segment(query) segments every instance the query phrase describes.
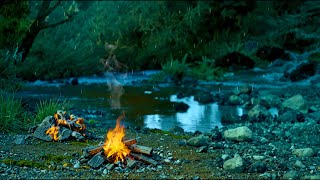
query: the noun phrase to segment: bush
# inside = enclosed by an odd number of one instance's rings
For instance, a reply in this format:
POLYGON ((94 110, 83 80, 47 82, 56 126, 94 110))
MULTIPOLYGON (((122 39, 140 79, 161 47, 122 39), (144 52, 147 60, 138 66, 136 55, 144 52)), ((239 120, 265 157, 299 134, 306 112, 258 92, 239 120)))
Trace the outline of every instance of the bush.
POLYGON ((3 132, 14 132, 19 131, 26 128, 25 127, 27 118, 21 101, 20 99, 16 99, 14 95, 11 93, 1 90, 0 91, 0 131, 3 132))
POLYGON ((214 66, 214 61, 205 57, 202 57, 202 61, 197 63, 199 64, 197 66, 192 68, 192 76, 198 79, 201 79, 210 81, 219 79, 223 74, 226 71, 222 69, 222 68, 214 66))
POLYGON ((178 59, 174 60, 173 61, 173 57, 171 56, 169 61, 162 65, 162 71, 167 74, 172 76, 173 77, 180 77, 185 76, 187 72, 190 65, 186 63, 186 62, 188 55, 189 54, 185 54, 185 55, 180 62, 178 59))
POLYGON ((51 115, 53 116, 57 111, 58 110, 64 110, 66 111, 70 109, 73 105, 68 101, 59 102, 59 100, 51 100, 53 99, 45 101, 40 101, 36 106, 36 115, 34 119, 34 123, 38 123, 43 121, 44 118, 51 115))

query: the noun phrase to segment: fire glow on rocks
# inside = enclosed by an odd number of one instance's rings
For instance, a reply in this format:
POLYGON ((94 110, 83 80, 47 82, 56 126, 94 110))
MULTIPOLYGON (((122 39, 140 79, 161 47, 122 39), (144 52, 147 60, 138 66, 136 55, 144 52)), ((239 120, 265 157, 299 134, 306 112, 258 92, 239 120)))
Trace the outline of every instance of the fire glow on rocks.
POLYGON ((72 114, 70 115, 65 112, 67 111, 63 111, 59 110, 53 115, 55 116, 47 116, 38 127, 37 126, 34 132, 33 132, 35 137, 46 141, 61 141, 66 140, 72 137, 79 141, 84 141, 87 136, 88 132, 86 130, 86 126, 84 122, 84 119, 76 116, 72 114))
POLYGON ((114 163, 120 161, 124 161, 127 155, 128 156, 130 152, 130 151, 123 141, 123 137, 125 136, 125 129, 123 125, 120 125, 120 121, 126 116, 124 114, 117 118, 116 127, 113 129, 108 131, 106 140, 103 147, 104 151, 104 153, 107 157, 108 158, 112 159, 114 163))
POLYGON ((152 158, 156 158, 158 159, 161 158, 153 154, 153 148, 145 146, 139 145, 137 143, 137 138, 125 140, 125 127, 122 125, 120 125, 120 121, 125 117, 124 113, 123 115, 119 116, 117 120, 116 125, 114 129, 110 129, 107 133, 105 142, 95 146, 90 146, 82 149, 84 159, 81 161, 86 162, 87 160, 88 165, 93 168, 97 168, 101 166, 105 162, 110 163, 108 166, 112 167, 131 168, 131 169, 138 165, 138 164, 143 163, 150 165, 157 166, 158 162, 152 158))

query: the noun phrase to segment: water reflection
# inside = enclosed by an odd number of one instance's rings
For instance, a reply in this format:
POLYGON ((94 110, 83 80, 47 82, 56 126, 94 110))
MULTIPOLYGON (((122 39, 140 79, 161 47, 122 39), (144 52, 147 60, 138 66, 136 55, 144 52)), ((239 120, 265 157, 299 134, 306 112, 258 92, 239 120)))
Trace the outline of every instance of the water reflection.
POLYGON ((182 102, 187 104, 190 106, 187 112, 181 113, 177 113, 172 116, 166 116, 157 114, 149 115, 144 116, 144 122, 146 127, 151 128, 155 128, 164 130, 168 130, 174 126, 178 126, 182 127, 185 131, 192 132, 198 130, 202 132, 207 132, 214 128, 215 126, 222 127, 221 122, 221 115, 219 109, 219 107, 217 103, 202 105, 195 101, 193 96, 180 99, 179 100, 175 94, 170 97, 170 102, 182 102))

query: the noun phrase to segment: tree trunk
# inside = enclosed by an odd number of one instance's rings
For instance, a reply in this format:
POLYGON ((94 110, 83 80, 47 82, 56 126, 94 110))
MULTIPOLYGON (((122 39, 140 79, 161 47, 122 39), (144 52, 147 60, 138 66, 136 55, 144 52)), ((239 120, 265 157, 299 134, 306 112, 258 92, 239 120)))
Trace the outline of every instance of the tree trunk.
POLYGON ((23 62, 26 58, 29 53, 33 43, 37 36, 41 30, 41 28, 38 23, 38 22, 34 21, 29 30, 26 34, 24 38, 23 38, 19 47, 18 52, 21 53, 21 62, 23 62))

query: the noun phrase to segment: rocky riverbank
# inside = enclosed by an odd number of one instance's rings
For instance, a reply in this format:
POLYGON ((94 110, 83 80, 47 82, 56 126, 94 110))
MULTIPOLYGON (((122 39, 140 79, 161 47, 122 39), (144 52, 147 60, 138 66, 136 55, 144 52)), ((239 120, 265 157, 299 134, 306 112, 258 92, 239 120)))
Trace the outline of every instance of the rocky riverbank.
POLYGON ((112 170, 105 166, 94 169, 82 160, 82 149, 90 145, 96 145, 104 140, 107 129, 103 129, 95 127, 89 128, 98 138, 84 142, 69 141, 59 142, 45 142, 35 138, 30 134, 20 135, 2 134, 0 142, 0 166, 1 178, 53 179, 62 178, 141 178, 164 179, 228 179, 232 178, 251 179, 276 179, 280 178, 287 179, 320 179, 320 137, 320 119, 318 102, 319 96, 317 89, 311 86, 304 90, 300 88, 287 89, 287 91, 263 93, 253 93, 247 88, 243 87, 222 98, 222 103, 229 103, 239 98, 234 104, 238 104, 249 109, 245 118, 240 122, 229 124, 219 129, 212 127, 212 132, 202 133, 197 131, 193 133, 185 132, 182 128, 176 127, 169 131, 164 131, 153 129, 133 127, 126 127, 126 138, 137 138, 140 144, 154 148, 156 155, 160 157, 157 166, 148 165, 141 163, 133 168, 116 168, 112 170))

